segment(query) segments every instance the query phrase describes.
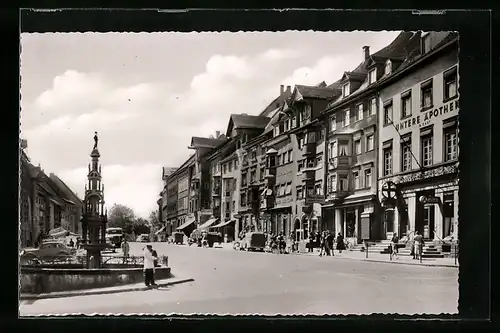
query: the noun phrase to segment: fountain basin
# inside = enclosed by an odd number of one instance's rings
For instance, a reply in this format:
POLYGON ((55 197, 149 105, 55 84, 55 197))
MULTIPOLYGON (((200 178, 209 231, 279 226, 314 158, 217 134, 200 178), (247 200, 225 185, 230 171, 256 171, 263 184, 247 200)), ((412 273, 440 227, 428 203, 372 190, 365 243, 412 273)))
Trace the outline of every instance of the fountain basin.
MULTIPOLYGON (((47 265, 31 266, 20 266, 20 293, 45 293, 76 290, 111 287, 128 284, 140 283, 144 281, 143 270, 143 265, 117 265, 111 264, 103 268, 93 269, 86 269, 80 264, 66 264, 60 265, 56 268, 47 265)), ((159 280, 173 277, 170 267, 165 266, 155 267, 155 279, 159 280)))

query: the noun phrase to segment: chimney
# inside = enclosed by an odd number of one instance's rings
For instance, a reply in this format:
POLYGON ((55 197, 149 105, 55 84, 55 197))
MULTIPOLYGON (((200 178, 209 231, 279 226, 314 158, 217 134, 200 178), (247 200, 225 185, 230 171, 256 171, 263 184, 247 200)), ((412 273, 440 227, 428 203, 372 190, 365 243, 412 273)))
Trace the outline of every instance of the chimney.
POLYGON ((287 86, 286 88, 286 92, 287 94, 291 94, 291 86, 287 86))
POLYGON ((280 85, 280 95, 281 97, 284 93, 284 85, 280 85))
POLYGON ((370 47, 368 46, 363 46, 363 52, 364 60, 367 60, 370 56, 370 47))
POLYGON ((216 133, 215 138, 219 138, 221 132, 220 131, 216 131, 216 133))

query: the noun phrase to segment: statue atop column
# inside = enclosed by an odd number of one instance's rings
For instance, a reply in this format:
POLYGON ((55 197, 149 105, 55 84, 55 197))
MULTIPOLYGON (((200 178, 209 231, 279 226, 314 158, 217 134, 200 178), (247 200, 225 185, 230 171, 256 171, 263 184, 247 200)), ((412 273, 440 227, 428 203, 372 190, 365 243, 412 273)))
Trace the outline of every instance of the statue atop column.
POLYGON ((97 149, 98 141, 98 135, 97 131, 95 131, 94 140, 94 145, 93 149, 97 149))

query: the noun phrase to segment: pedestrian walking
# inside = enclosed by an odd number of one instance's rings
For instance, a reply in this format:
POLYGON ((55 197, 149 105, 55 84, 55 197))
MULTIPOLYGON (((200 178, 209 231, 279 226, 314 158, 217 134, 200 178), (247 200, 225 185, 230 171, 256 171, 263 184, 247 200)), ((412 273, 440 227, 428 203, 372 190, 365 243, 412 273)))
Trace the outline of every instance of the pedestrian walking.
POLYGON ((126 238, 123 238, 123 240, 121 246, 123 257, 123 263, 126 263, 128 261, 129 253, 129 244, 126 238))
POLYGON ((155 282, 154 276, 155 270, 155 264, 154 266, 155 257, 153 256, 153 252, 152 247, 149 243, 143 250, 144 254, 144 267, 145 285, 149 288, 153 288, 151 287, 157 286, 155 282))
POLYGON ((308 252, 313 252, 314 244, 314 234, 311 232, 309 236, 308 248, 308 252))
POLYGON ((399 258, 398 253, 398 249, 397 244, 399 243, 399 239, 398 238, 397 233, 394 233, 394 234, 391 240, 391 245, 392 249, 391 254, 395 259, 398 259, 399 258))
POLYGON ((413 259, 419 259, 421 255, 421 247, 423 244, 423 239, 422 235, 420 235, 418 231, 415 231, 414 242, 414 254, 413 259))
POLYGON ((69 247, 73 248, 75 244, 74 243, 73 239, 70 239, 69 246, 69 247))
POLYGON ((327 256, 334 256, 334 247, 333 249, 334 237, 333 232, 331 232, 327 231, 326 242, 325 241, 326 245, 327 256))
POLYGON ((326 231, 324 231, 321 233, 320 246, 320 251, 319 256, 322 257, 324 253, 325 256, 326 254, 326 231))
POLYGON ((346 249, 343 235, 339 232, 337 236, 336 243, 336 249, 340 252, 338 253, 342 253, 343 252, 341 251, 346 249))

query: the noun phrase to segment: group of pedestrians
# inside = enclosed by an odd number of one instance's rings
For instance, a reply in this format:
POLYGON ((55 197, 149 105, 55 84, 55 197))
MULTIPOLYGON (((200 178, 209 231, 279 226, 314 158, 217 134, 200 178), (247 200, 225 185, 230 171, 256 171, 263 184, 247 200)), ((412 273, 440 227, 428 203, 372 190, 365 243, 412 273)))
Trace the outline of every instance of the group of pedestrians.
POLYGON ((319 256, 322 257, 323 255, 328 256, 334 256, 334 242, 335 244, 335 249, 341 253, 346 249, 344 238, 342 234, 338 233, 336 240, 333 233, 328 230, 321 232, 320 239, 320 251, 319 256))

